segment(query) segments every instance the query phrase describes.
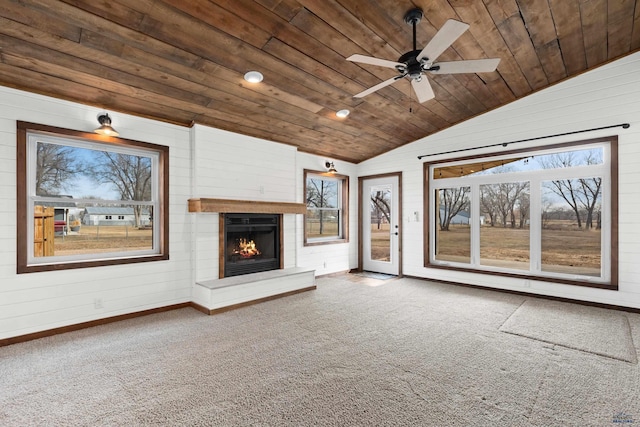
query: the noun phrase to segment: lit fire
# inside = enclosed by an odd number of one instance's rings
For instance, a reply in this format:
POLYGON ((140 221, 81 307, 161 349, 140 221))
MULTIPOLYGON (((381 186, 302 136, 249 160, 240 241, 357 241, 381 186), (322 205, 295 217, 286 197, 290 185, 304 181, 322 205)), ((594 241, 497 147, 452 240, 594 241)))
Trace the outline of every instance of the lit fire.
POLYGON ((245 239, 246 238, 242 238, 238 240, 238 246, 234 249, 233 254, 237 254, 244 258, 250 258, 261 254, 261 252, 257 249, 254 241, 245 239))

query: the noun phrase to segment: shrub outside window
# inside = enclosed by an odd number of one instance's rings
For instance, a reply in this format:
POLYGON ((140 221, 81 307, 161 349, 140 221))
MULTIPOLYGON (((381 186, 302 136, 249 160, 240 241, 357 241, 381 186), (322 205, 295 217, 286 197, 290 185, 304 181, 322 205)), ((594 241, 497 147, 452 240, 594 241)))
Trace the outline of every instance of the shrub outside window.
POLYGON ((128 140, 22 122, 18 122, 18 237, 18 273, 22 273, 168 259, 168 147, 128 140))
POLYGON ((537 149, 515 150, 502 155, 456 159, 443 163, 425 164, 425 205, 428 210, 429 223, 425 225, 425 266, 515 276, 562 283, 617 289, 617 237, 613 231, 617 229, 617 138, 611 137, 537 149))
POLYGON ((307 207, 307 212, 304 217, 304 233, 305 245, 348 242, 347 221, 348 211, 347 207, 348 193, 348 177, 333 173, 326 173, 304 170, 305 186, 305 199, 307 207))

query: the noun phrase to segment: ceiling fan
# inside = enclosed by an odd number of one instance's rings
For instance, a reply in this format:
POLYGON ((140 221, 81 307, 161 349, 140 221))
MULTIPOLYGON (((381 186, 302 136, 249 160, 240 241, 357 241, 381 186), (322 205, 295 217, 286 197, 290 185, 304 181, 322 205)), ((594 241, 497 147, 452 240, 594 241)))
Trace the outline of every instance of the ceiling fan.
POLYGON ((355 95, 356 98, 361 98, 389 85, 402 78, 407 77, 411 80, 411 84, 419 102, 422 103, 435 97, 433 90, 426 76, 426 72, 437 74, 476 73, 496 71, 500 58, 488 59, 466 60, 447 62, 435 62, 438 57, 469 28, 468 24, 451 19, 450 18, 421 51, 416 48, 416 25, 423 17, 422 9, 416 8, 408 11, 404 18, 405 23, 413 26, 413 50, 405 53, 396 62, 357 54, 350 56, 347 60, 349 61, 396 69, 400 74, 355 95))

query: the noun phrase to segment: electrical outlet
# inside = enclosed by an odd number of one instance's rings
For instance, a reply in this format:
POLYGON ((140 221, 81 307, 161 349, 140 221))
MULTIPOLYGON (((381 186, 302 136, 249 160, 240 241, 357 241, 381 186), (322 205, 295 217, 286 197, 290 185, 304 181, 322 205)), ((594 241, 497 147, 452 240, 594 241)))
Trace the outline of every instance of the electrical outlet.
POLYGON ((94 301, 94 308, 96 309, 100 309, 104 308, 103 301, 101 298, 95 298, 94 301))
POLYGON ((264 194, 265 191, 264 186, 260 186, 259 189, 260 194, 264 194))
POLYGON ((528 280, 524 280, 524 287, 526 288, 530 288, 530 281, 528 280))
POLYGON ((327 268, 327 263, 326 260, 323 264, 323 268, 327 268))

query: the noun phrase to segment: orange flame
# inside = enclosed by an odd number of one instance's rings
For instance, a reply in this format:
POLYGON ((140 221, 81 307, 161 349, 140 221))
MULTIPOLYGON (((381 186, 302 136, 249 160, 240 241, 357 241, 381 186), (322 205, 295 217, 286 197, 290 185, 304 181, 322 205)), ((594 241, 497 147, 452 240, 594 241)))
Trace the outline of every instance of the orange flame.
POLYGON ((234 250, 233 254, 238 254, 244 258, 250 258, 254 256, 260 255, 261 253, 256 247, 254 240, 248 240, 244 238, 238 239, 238 246, 234 250))

